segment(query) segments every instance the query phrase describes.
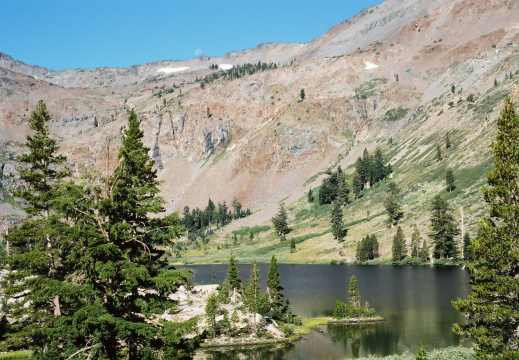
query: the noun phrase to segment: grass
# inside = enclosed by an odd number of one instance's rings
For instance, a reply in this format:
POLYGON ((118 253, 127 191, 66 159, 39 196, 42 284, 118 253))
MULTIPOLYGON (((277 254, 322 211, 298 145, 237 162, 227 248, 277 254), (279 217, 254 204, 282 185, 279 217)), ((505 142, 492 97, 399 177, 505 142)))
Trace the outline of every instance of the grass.
POLYGON ((295 327, 295 331, 298 335, 303 336, 308 334, 312 329, 317 327, 321 325, 325 325, 334 319, 331 317, 323 317, 307 318, 301 317, 302 323, 302 325, 298 326, 295 327))
POLYGON ((220 160, 225 156, 226 152, 226 148, 224 148, 215 156, 212 162, 212 166, 213 165, 217 164, 219 160, 220 160))
POLYGON ((271 227, 267 225, 257 225, 259 226, 249 227, 243 227, 237 230, 232 231, 233 234, 239 236, 249 236, 250 233, 256 234, 267 231, 271 229, 271 227))
POLYGON ((384 116, 384 121, 393 122, 393 121, 397 121, 405 117, 410 109, 404 109, 400 107, 397 109, 391 109, 386 112, 384 116))
POLYGON ((31 354, 30 352, 21 351, 18 351, 14 352, 10 352, 2 354, 0 354, 0 360, 23 360, 28 359, 31 354))

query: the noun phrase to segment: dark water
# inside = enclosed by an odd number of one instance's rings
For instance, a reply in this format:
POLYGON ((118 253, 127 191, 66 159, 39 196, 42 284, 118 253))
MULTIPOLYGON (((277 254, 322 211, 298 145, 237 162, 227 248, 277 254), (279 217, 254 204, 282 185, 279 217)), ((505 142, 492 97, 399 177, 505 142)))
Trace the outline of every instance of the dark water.
MULTIPOLYGON (((324 326, 311 332, 305 339, 292 345, 275 349, 264 349, 241 352, 213 352, 213 359, 249 358, 260 359, 341 359, 372 355, 383 356, 401 353, 406 350, 415 353, 420 341, 424 341, 428 349, 445 347, 459 344, 459 338, 451 332, 452 323, 462 320, 461 316, 452 306, 451 301, 459 297, 464 298, 469 294, 468 274, 459 267, 406 266, 402 267, 382 266, 293 265, 280 263, 279 268, 284 297, 289 297, 295 313, 305 317, 332 315, 336 299, 347 301, 349 280, 353 274, 357 279, 362 303, 367 302, 387 321, 373 325, 356 326, 336 325, 324 326)), ((227 265, 199 265, 190 267, 195 270, 194 282, 210 283, 213 269, 217 281, 224 281, 227 269, 227 265)), ((260 264, 260 279, 263 283, 261 288, 266 289, 268 264, 260 264)), ((250 265, 238 265, 241 277, 245 280, 249 278, 250 265)))

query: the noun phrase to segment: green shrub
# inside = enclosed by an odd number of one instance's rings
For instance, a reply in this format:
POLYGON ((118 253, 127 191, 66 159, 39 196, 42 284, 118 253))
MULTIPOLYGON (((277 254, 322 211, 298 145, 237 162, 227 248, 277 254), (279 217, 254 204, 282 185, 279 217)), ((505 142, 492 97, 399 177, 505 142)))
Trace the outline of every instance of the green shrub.
POLYGON ((294 331, 294 326, 290 324, 287 324, 282 327, 282 331, 285 337, 289 337, 293 335, 294 335, 295 329, 294 331))

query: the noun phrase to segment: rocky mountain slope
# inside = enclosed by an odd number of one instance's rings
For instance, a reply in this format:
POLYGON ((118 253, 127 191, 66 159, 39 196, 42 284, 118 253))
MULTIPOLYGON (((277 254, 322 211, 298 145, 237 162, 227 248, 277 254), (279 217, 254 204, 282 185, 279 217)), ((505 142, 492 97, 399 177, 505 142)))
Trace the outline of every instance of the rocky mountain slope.
MULTIPOLYGON (((453 168, 458 176, 470 180, 458 187, 459 196, 452 198, 454 207, 465 207, 465 223, 471 231, 484 209, 478 187, 484 183, 484 172, 491 165, 487 148, 494 134, 494 120, 505 95, 517 98, 519 27, 519 2, 514 0, 446 1, 390 0, 368 9, 307 44, 264 44, 253 49, 228 54, 221 58, 202 57, 184 62, 166 61, 118 69, 108 68, 55 71, 23 64, 4 54, 0 54, 0 162, 3 166, 1 217, 12 219, 23 215, 8 193, 19 184, 13 159, 22 152, 28 128, 26 120, 40 98, 45 100, 53 118, 51 132, 61 140, 61 147, 76 175, 95 169, 105 170, 105 162, 115 163, 115 150, 121 140, 128 110, 134 107, 140 117, 146 143, 157 162, 169 211, 182 209, 185 205, 205 207, 209 198, 216 202, 229 201, 234 197, 255 213, 216 235, 215 244, 224 242, 232 229, 266 223, 277 209, 279 200, 292 205, 292 218, 309 206, 298 200, 312 187, 318 186, 324 170, 337 163, 350 174, 352 165, 365 148, 372 152, 379 145, 396 168, 395 179, 404 189, 404 226, 418 224, 423 234, 427 233, 427 200, 442 189, 444 167, 453 168), (230 79, 203 80, 208 76, 226 71, 210 69, 215 64, 223 68, 259 63, 276 63, 276 68, 230 79), (432 152, 448 131, 455 145, 442 164, 435 164, 432 152), (306 93, 303 101, 299 95, 302 88, 306 93), (466 101, 472 93, 474 101, 466 101)), ((367 233, 379 231, 386 256, 393 234, 383 226, 382 187, 345 210, 349 222, 366 217, 366 209, 377 216, 368 223, 352 226, 349 233, 350 245, 334 245, 330 234, 315 237, 307 244, 308 255, 287 255, 285 261, 328 260, 352 255, 354 243, 367 233), (323 251, 317 257, 316 246, 323 251)), ((298 235, 329 227, 323 219, 300 229, 298 235)))

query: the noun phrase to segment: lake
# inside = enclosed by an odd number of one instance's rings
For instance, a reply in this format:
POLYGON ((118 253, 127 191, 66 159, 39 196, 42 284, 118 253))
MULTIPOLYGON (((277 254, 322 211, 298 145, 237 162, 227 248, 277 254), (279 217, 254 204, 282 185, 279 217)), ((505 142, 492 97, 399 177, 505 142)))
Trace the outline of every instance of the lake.
MULTIPOLYGON (((336 300, 346 301, 348 297, 348 289, 350 277, 355 275, 363 304, 367 301, 386 321, 372 325, 355 326, 339 325, 328 325, 314 330, 302 340, 294 344, 274 349, 262 349, 243 351, 221 352, 217 351, 211 352, 214 359, 227 359, 237 357, 265 359, 341 359, 372 355, 383 356, 402 353, 407 350, 415 354, 420 341, 424 341, 428 349, 440 348, 460 344, 459 337, 451 332, 452 323, 463 320, 461 316, 453 307, 451 301, 458 297, 466 298, 470 291, 468 273, 459 266, 391 266, 319 265, 279 264, 281 283, 285 289, 282 293, 290 299, 294 313, 303 317, 331 316, 336 300)), ((189 265, 195 271, 194 282, 210 283, 213 270, 217 282, 223 281, 226 275, 227 265, 189 265)), ((268 264, 259 264, 262 290, 266 290, 266 281, 268 270, 268 264)), ((248 280, 251 266, 238 263, 237 267, 243 280, 248 280)))

